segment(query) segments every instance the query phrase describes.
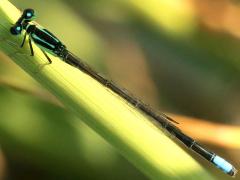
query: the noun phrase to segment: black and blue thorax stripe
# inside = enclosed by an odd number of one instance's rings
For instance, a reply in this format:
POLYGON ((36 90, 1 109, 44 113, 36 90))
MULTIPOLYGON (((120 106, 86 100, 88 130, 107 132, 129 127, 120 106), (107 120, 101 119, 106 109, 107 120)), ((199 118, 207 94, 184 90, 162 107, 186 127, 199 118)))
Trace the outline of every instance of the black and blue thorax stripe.
POLYGON ((28 23, 24 23, 26 30, 27 34, 29 34, 29 38, 35 42, 38 46, 41 46, 41 50, 42 49, 55 56, 61 57, 64 59, 68 52, 66 49, 66 46, 57 38, 51 33, 47 30, 43 28, 40 28, 33 24, 28 23))

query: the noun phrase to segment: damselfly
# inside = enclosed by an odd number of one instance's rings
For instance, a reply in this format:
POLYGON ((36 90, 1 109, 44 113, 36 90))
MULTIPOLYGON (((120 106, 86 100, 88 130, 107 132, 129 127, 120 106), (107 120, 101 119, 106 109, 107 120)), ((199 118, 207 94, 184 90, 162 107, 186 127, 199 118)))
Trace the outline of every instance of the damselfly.
POLYGON ((203 147, 193 139, 182 132, 179 128, 175 126, 172 122, 178 123, 172 119, 164 114, 158 114, 154 112, 151 108, 132 96, 127 93, 110 81, 109 81, 98 74, 94 71, 88 66, 66 49, 66 46, 55 36, 47 30, 31 22, 35 18, 33 9, 25 9, 22 15, 15 24, 11 27, 10 32, 14 35, 20 35, 24 29, 25 33, 21 47, 23 46, 26 40, 26 36, 28 35, 29 44, 32 57, 34 53, 32 45, 32 41, 39 47, 46 57, 51 64, 52 62, 47 53, 51 54, 60 58, 60 59, 84 72, 96 80, 100 83, 114 92, 124 99, 132 105, 137 108, 150 117, 164 128, 168 132, 179 140, 189 148, 213 164, 220 169, 225 173, 234 176, 238 171, 228 162, 219 156, 203 147))

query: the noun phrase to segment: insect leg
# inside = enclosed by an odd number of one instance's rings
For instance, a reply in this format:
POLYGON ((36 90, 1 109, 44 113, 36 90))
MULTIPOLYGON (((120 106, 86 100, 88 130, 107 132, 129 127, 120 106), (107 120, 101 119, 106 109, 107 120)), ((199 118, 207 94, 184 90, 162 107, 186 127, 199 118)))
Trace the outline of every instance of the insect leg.
POLYGON ((31 38, 29 38, 29 45, 31 53, 31 56, 34 56, 34 53, 32 45, 31 38))
POLYGON ((24 44, 26 39, 27 33, 25 31, 24 37, 22 43, 20 47, 22 48, 24 44))
POLYGON ((52 62, 52 61, 49 57, 46 52, 41 49, 41 50, 49 62, 50 65, 52 62))

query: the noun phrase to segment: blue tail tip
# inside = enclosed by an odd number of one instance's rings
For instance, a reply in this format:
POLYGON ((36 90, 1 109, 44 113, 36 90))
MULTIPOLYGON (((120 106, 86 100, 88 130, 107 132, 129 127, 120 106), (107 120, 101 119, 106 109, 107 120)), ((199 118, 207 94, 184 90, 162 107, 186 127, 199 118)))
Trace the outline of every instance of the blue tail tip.
POLYGON ((224 173, 229 174, 229 175, 234 177, 235 176, 237 172, 236 168, 232 167, 234 166, 232 165, 224 159, 216 155, 212 160, 213 164, 217 165, 215 166, 217 167, 223 171, 224 173))

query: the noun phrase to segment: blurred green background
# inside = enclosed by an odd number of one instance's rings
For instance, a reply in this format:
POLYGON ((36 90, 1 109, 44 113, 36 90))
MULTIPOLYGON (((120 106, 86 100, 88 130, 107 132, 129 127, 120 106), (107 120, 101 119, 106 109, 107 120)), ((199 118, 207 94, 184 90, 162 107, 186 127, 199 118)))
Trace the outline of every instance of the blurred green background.
MULTIPOLYGON (((182 130, 189 128, 195 138, 201 140, 206 146, 228 159, 239 168, 240 164, 240 61, 240 5, 237 1, 223 0, 214 1, 208 0, 77 0, 51 0, 47 1, 35 0, 11 0, 12 3, 22 10, 29 7, 35 9, 37 16, 37 22, 51 31, 65 43, 69 50, 75 53, 101 74, 125 88, 148 104, 161 111, 197 118, 204 119, 214 125, 215 135, 204 126, 194 126, 197 121, 180 120, 182 130), (200 133, 194 134, 196 128, 200 133), (221 146, 216 142, 221 140, 221 146), (207 138, 201 139, 204 134, 207 138)), ((102 179, 106 180, 119 179, 148 179, 143 174, 129 163, 101 138, 80 121, 61 106, 58 101, 12 62, 9 57, 0 52, 0 142, 1 146, 0 161, 0 179, 6 176, 10 179, 73 179, 102 179)), ((220 179, 228 179, 227 175, 224 175, 195 154, 190 152, 203 166, 220 179)))

